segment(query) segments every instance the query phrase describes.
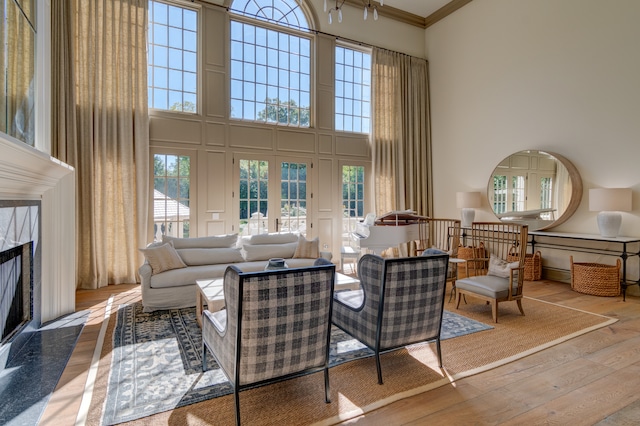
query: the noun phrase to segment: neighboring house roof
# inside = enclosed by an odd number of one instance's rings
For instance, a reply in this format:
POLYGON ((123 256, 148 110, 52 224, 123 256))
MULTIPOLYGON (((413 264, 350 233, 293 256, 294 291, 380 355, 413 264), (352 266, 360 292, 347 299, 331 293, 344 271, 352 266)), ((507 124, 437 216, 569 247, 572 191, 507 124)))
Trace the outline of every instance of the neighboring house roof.
POLYGON ((171 198, 157 190, 154 189, 154 220, 162 221, 167 220, 178 219, 178 215, 184 219, 189 217, 190 211, 189 207, 188 207, 172 198, 171 198))

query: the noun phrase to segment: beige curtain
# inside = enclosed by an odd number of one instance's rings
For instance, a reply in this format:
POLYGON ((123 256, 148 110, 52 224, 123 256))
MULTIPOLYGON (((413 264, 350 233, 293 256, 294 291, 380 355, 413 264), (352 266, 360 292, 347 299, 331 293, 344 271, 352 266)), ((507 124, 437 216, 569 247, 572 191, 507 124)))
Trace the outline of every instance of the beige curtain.
POLYGON ((32 146, 35 144, 35 52, 35 3, 25 2, 20 7, 11 1, 0 6, 0 49, 0 130, 32 146))
POLYGON ((52 151, 54 156, 76 168, 77 252, 77 284, 79 288, 97 288, 112 284, 136 282, 136 273, 141 261, 137 249, 145 243, 148 205, 149 132, 148 128, 146 35, 148 0, 52 0, 52 62, 53 132, 52 151))
POLYGON ((411 209, 422 215, 431 216, 433 208, 432 191, 432 169, 428 80, 428 61, 375 47, 372 57, 373 66, 372 73, 373 96, 372 121, 373 125, 372 145, 373 172, 375 177, 374 190, 375 208, 378 215, 394 210, 411 209))

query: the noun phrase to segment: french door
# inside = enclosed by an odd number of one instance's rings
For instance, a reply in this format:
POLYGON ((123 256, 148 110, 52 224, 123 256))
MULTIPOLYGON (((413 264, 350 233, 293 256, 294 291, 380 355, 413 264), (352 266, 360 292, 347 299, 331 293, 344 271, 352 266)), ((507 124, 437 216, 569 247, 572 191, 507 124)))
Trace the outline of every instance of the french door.
POLYGON ((297 232, 306 236, 311 223, 310 212, 310 185, 309 180, 311 168, 309 160, 297 158, 269 156, 259 156, 238 154, 234 158, 234 180, 236 188, 234 192, 234 203, 239 232, 241 236, 278 232, 297 232))

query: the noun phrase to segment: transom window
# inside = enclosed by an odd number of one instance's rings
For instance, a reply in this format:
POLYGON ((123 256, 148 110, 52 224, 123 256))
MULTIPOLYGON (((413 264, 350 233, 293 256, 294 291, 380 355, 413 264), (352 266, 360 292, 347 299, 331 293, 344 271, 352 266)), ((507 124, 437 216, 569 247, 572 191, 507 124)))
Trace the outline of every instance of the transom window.
MULTIPOLYGON (((311 79, 311 38, 239 21, 231 21, 231 85, 230 114, 231 118, 298 127, 310 127, 311 79)), ((295 28, 306 28, 307 22, 297 3, 283 0, 242 0, 233 2, 233 10, 252 17, 295 28)))
POLYGON ((197 112, 197 11, 152 0, 149 3, 148 80, 148 89, 149 107, 157 109, 188 112, 197 112))
POLYGON ((335 56, 335 129, 339 131, 365 133, 369 133, 370 129, 371 91, 371 54, 341 46, 336 46, 335 56))

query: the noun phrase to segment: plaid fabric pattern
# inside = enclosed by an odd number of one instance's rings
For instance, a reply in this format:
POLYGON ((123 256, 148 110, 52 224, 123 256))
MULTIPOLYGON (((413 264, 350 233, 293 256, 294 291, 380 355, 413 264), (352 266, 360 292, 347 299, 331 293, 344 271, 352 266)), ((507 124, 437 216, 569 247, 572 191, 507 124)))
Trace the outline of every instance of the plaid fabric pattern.
POLYGON ((378 323, 378 313, 381 301, 381 287, 384 292, 379 348, 381 351, 439 337, 443 310, 448 262, 448 255, 425 256, 405 258, 384 259, 374 255, 364 255, 358 265, 364 299, 364 305, 357 309, 353 309, 340 301, 340 293, 336 293, 333 316, 333 323, 374 350, 376 346, 376 334, 378 323))
POLYGON ((203 339, 212 339, 209 345, 228 377, 234 381, 235 344, 236 333, 240 333, 239 386, 255 383, 325 365, 328 361, 327 341, 330 330, 330 317, 332 302, 332 283, 335 273, 335 265, 242 274, 230 267, 225 275, 225 298, 227 305, 227 331, 212 333, 203 325, 203 339), (242 317, 238 318, 238 306, 242 302, 242 317))
POLYGON ((203 312, 202 331, 203 343, 210 348, 216 359, 219 365, 229 379, 233 380, 234 376, 235 354, 237 326, 237 321, 232 321, 231 318, 237 318, 238 312, 238 292, 241 272, 236 266, 231 266, 226 269, 224 276, 224 283, 225 309, 216 313, 212 313, 206 310, 203 312), (220 331, 214 324, 213 316, 227 317, 222 319, 218 322, 226 322, 226 328, 220 331), (224 348, 224 350, 216 350, 216 348, 224 348))

